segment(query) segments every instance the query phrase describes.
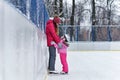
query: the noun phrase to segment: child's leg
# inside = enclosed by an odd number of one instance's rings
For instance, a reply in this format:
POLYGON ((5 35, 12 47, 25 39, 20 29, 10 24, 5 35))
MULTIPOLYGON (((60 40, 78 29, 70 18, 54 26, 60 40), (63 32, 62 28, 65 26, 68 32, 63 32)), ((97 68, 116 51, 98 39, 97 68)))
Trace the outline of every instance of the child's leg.
POLYGON ((67 61, 66 57, 67 59, 67 54, 65 53, 60 53, 60 58, 62 66, 62 71, 67 72, 68 72, 68 65, 67 61))

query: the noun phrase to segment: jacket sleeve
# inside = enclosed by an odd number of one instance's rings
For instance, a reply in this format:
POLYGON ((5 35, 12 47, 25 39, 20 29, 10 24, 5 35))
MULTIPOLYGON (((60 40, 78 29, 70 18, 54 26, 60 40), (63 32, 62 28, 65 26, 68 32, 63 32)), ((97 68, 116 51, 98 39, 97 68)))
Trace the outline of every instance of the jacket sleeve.
POLYGON ((54 24, 49 25, 52 27, 49 27, 49 29, 50 33, 54 40, 57 44, 60 42, 60 38, 55 31, 55 29, 53 25, 54 24))
POLYGON ((58 48, 58 45, 56 44, 53 45, 55 46, 53 47, 58 48))
POLYGON ((55 48, 58 48, 58 45, 53 41, 51 41, 51 45, 54 45, 55 48))

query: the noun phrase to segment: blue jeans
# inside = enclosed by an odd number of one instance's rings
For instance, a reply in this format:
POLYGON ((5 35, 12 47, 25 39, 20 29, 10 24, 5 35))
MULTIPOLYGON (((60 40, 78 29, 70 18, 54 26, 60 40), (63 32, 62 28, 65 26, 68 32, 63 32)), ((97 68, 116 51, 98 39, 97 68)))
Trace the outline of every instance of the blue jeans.
POLYGON ((50 71, 54 71, 55 70, 55 66, 56 56, 56 48, 54 46, 50 46, 49 49, 49 59, 48 70, 50 71))

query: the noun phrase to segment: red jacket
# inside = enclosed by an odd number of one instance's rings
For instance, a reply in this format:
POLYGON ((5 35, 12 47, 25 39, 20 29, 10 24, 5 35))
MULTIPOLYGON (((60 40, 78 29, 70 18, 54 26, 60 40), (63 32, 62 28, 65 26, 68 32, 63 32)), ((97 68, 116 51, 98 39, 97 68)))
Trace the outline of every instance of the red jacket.
POLYGON ((48 20, 46 26, 46 32, 47 42, 47 46, 52 46, 51 43, 51 41, 53 41, 57 43, 57 45, 60 41, 60 38, 57 34, 55 30, 54 23, 53 25, 53 20, 48 20))

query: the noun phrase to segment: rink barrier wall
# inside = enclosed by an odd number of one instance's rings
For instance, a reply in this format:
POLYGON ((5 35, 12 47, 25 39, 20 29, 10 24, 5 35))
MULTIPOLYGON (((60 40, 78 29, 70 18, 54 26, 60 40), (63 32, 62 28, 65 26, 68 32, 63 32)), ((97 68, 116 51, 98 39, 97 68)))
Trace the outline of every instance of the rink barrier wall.
POLYGON ((68 49, 70 51, 120 51, 120 42, 118 41, 114 41, 110 42, 108 41, 104 42, 106 41, 100 42, 85 42, 87 41, 83 42, 85 41, 82 41, 78 42, 70 42, 70 45, 68 49))
POLYGON ((19 12, 7 3, 1 0, 0 1, 0 80, 45 80, 47 73, 47 61, 48 55, 46 43, 46 38, 44 33, 37 28, 34 24, 27 20, 25 16, 24 16, 19 12))

